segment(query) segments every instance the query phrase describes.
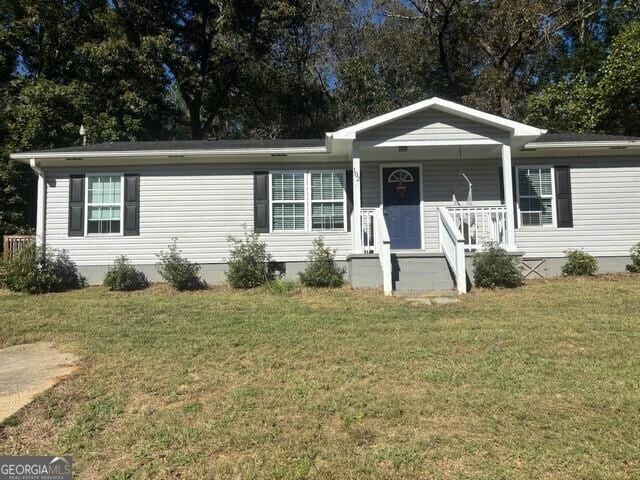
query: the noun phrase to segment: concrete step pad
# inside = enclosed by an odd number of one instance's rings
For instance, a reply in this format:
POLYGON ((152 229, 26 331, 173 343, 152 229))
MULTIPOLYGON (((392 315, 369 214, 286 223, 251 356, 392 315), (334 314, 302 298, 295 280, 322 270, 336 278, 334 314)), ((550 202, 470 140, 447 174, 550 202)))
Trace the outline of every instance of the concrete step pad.
POLYGON ((453 280, 444 278, 430 277, 425 274, 418 276, 410 275, 400 276, 400 279, 396 281, 394 286, 396 291, 415 292, 437 291, 446 290, 454 287, 453 280))
POLYGON ((413 305, 418 306, 430 306, 447 305, 459 303, 461 300, 458 298, 449 296, 443 297, 403 297, 405 300, 413 305))
POLYGON ((397 291, 393 293, 395 296, 403 298, 422 298, 431 299, 439 297, 457 297, 458 293, 456 289, 452 288, 451 289, 433 290, 426 291, 420 290, 411 290, 397 291))

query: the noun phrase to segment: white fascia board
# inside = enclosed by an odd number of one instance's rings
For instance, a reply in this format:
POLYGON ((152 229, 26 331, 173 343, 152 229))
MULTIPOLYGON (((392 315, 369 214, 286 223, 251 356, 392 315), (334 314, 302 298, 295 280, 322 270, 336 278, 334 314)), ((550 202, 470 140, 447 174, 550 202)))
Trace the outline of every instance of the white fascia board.
POLYGON ((564 142, 532 142, 527 144, 522 148, 525 150, 559 149, 566 149, 570 148, 577 149, 590 149, 633 148, 640 148, 640 141, 636 140, 624 140, 620 141, 586 141, 564 142))
POLYGON ((486 139, 464 140, 426 140, 422 141, 418 140, 400 141, 385 141, 381 142, 371 141, 364 141, 358 143, 363 148, 379 148, 418 147, 447 146, 474 146, 497 145, 501 145, 504 143, 502 142, 488 138, 486 139))
POLYGON ((32 159, 73 159, 98 158, 102 159, 125 158, 192 157, 217 157, 256 156, 318 154, 327 154, 331 152, 326 146, 321 147, 311 147, 268 149, 241 149, 197 150, 158 150, 114 151, 110 152, 102 151, 46 152, 35 152, 13 153, 10 156, 11 159, 28 162, 32 159))
POLYGON ((336 139, 355 139, 357 134, 367 130, 410 115, 429 108, 433 108, 447 113, 508 131, 514 136, 540 137, 547 130, 537 128, 490 114, 449 101, 435 97, 429 99, 398 109, 388 113, 329 134, 336 139))

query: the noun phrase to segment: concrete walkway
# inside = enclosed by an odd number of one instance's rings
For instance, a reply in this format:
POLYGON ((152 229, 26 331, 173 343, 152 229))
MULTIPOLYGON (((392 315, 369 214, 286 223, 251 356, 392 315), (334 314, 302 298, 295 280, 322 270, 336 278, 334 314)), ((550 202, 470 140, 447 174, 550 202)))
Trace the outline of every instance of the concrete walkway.
POLYGON ((72 354, 62 353, 54 349, 52 344, 43 342, 8 347, 0 350, 0 423, 30 402, 39 394, 52 387, 64 377, 75 371, 78 357, 72 354))

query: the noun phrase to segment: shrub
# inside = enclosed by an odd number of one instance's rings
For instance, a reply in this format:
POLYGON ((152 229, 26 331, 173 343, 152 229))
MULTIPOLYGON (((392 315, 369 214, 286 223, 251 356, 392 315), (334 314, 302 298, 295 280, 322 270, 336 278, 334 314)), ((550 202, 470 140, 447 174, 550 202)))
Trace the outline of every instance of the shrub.
POLYGON ((123 255, 115 259, 114 264, 110 267, 102 283, 112 291, 132 291, 146 288, 150 283, 144 273, 136 269, 133 265, 129 264, 127 257, 123 255))
POLYGON ((259 241, 259 233, 250 233, 245 235, 244 239, 237 239, 233 237, 229 237, 229 241, 233 244, 228 261, 228 269, 226 273, 227 280, 233 288, 248 289, 264 285, 271 281, 274 276, 271 267, 271 258, 266 249, 266 243, 259 241))
POLYGON ((13 291, 35 294, 51 292, 60 292, 84 287, 86 283, 84 278, 80 275, 75 264, 69 257, 66 251, 60 251, 49 249, 32 244, 22 248, 10 258, 3 261, 0 270, 0 285, 13 291))
POLYGON ((275 279, 265 284, 265 286, 269 292, 276 294, 284 294, 290 292, 296 288, 296 283, 292 281, 281 278, 275 278, 275 279))
POLYGON ((562 266, 562 272, 564 276, 583 276, 592 275, 596 273, 599 267, 595 258, 589 254, 581 250, 572 250, 564 252, 568 261, 562 266))
POLYGON ((162 251, 157 255, 160 260, 158 267, 159 272, 163 279, 165 280, 178 291, 193 290, 202 289, 206 288, 206 284, 198 275, 201 268, 197 263, 193 263, 181 256, 181 252, 177 249, 175 237, 172 244, 168 246, 168 251, 162 251))
POLYGON ((638 243, 630 250, 631 263, 626 267, 629 272, 636 273, 640 273, 640 243, 638 243))
POLYGON ((325 246, 324 242, 322 238, 318 238, 313 241, 314 247, 309 254, 309 262, 304 271, 299 273, 300 279, 305 286, 314 287, 339 287, 343 285, 344 281, 343 277, 345 270, 337 266, 335 262, 335 251, 325 246))
POLYGON ((494 288, 499 287, 510 288, 514 288, 522 285, 524 280, 520 267, 516 259, 508 254, 505 250, 494 243, 487 243, 484 250, 476 252, 473 258, 474 276, 474 282, 476 286, 486 288, 494 288))

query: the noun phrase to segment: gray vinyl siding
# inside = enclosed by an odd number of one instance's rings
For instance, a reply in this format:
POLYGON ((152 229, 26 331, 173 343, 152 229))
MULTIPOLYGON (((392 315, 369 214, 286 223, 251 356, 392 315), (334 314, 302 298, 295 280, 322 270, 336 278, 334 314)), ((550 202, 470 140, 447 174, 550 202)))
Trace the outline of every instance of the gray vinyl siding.
MULTIPOLYGON (((567 249, 582 249, 596 256, 627 256, 631 247, 640 241, 640 158, 598 158, 514 159, 514 165, 567 165, 571 167, 572 200, 574 228, 534 227, 516 229, 516 247, 528 257, 562 257, 567 249)), ((423 175, 424 220, 424 248, 430 252, 439 252, 437 206, 452 207, 451 194, 459 172, 465 172, 473 184, 473 195, 474 205, 500 205, 499 169, 500 159, 483 160, 457 160, 389 163, 400 167, 404 164, 421 164, 423 175)), ((380 205, 380 162, 362 162, 362 207, 376 207, 380 205)), ((465 206, 467 191, 466 181, 459 179, 457 183, 456 194, 458 200, 465 206)))
POLYGON ((433 109, 429 109, 369 130, 358 135, 358 140, 415 141, 455 141, 486 140, 487 138, 500 141, 508 139, 508 135, 502 130, 473 121, 433 109))
POLYGON ((556 228, 550 227, 540 228, 528 227, 516 229, 516 242, 519 250, 525 251, 526 256, 563 256, 566 249, 582 249, 596 256, 627 256, 632 245, 640 242, 640 158, 584 158, 538 159, 530 160, 516 159, 515 165, 569 165, 571 169, 571 179, 574 228, 556 228))
MULTIPOLYGON (((47 169, 46 241, 49 246, 67 250, 78 265, 104 265, 112 262, 117 255, 124 254, 137 264, 153 264, 157 262, 156 253, 167 247, 173 237, 178 237, 178 247, 192 260, 201 263, 224 263, 229 253, 228 235, 238 236, 253 228, 253 171, 293 169, 292 165, 263 165, 167 166, 131 168, 47 169), (68 174, 89 173, 140 173, 140 237, 102 236, 68 237, 68 174)), ((635 157, 532 159, 514 158, 514 165, 570 165, 571 174, 574 228, 521 228, 516 231, 517 248, 530 257, 561 257, 567 249, 581 248, 597 256, 627 256, 631 246, 640 241, 640 158, 635 157)), ((458 174, 465 172, 473 182, 474 205, 496 205, 500 203, 498 168, 501 160, 495 159, 440 160, 395 162, 398 167, 408 164, 422 164, 424 203, 424 247, 429 252, 439 252, 437 206, 452 206, 451 195, 457 180, 456 197, 464 205, 467 193, 466 183, 458 174)), ((313 239, 322 235, 328 245, 337 249, 338 258, 342 259, 351 252, 352 235, 346 232, 263 233, 270 253, 279 261, 305 261, 313 239)), ((376 207, 380 205, 380 162, 362 160, 362 207, 376 207)), ((349 168, 348 163, 322 165, 326 169, 349 168)), ((309 170, 317 169, 317 164, 310 164, 309 170)))
MULTIPOLYGON (((262 165, 256 166, 219 165, 211 166, 173 166, 131 168, 47 169, 46 226, 46 242, 49 247, 68 250, 72 259, 80 265, 103 265, 111 263, 117 255, 126 254, 134 264, 153 264, 157 262, 156 254, 167 247, 174 236, 178 238, 178 247, 189 260, 201 263, 224 263, 229 255, 228 235, 241 236, 246 229, 253 231, 253 171, 296 169, 290 165, 262 165), (86 173, 140 173, 140 236, 102 235, 90 235, 82 237, 68 237, 69 174, 86 173)), ((298 232, 265 234, 261 236, 276 261, 303 261, 312 247, 312 239, 322 236, 328 246, 336 249, 338 258, 343 258, 351 251, 352 237, 348 232, 298 232)), ((331 164, 322 168, 347 168, 347 164, 331 164)))
POLYGON ((462 205, 466 205, 468 189, 466 181, 460 176, 461 172, 466 174, 473 184, 473 195, 474 205, 494 206, 500 205, 499 166, 499 159, 470 159, 468 160, 434 160, 419 162, 392 163, 380 162, 363 162, 361 166, 362 184, 362 206, 371 208, 380 206, 381 201, 380 190, 380 168, 382 164, 396 166, 400 168, 405 165, 422 164, 424 243, 425 250, 432 252, 439 252, 438 224, 437 208, 441 206, 452 207, 452 195, 455 186, 455 195, 462 205))

